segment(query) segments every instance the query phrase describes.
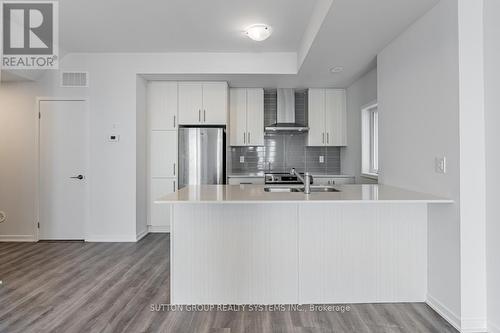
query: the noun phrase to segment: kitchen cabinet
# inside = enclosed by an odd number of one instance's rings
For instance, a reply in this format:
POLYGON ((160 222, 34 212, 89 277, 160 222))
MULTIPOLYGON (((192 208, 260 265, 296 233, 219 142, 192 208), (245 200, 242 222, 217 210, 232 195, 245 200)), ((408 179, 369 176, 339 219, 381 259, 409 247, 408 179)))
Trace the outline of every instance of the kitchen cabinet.
POLYGON ((232 88, 230 91, 230 146, 264 146, 264 90, 261 88, 232 88))
POLYGON ((148 121, 150 130, 174 130, 177 128, 178 92, 178 86, 177 82, 161 81, 152 81, 148 83, 147 92, 148 121))
POLYGON ((344 184, 353 184, 356 182, 355 181, 354 177, 339 177, 319 176, 315 176, 314 175, 313 180, 314 185, 323 186, 341 185, 344 184))
MULTIPOLYGON (((154 227, 169 227, 170 223, 170 215, 171 205, 165 204, 159 204, 155 203, 156 200, 164 196, 172 193, 176 191, 177 185, 177 180, 174 178, 153 178, 150 182, 150 196, 149 200, 150 204, 150 211, 148 224, 154 227)), ((165 232, 165 228, 161 229, 165 232)))
POLYGON ((346 92, 342 89, 309 89, 308 96, 308 121, 310 129, 308 135, 308 146, 347 146, 346 133, 346 92))
POLYGON ((228 90, 226 82, 179 82, 178 90, 179 112, 179 124, 184 125, 223 125, 227 124, 227 108, 228 90))
POLYGON ((265 183, 265 178, 263 177, 229 177, 229 185, 264 185, 265 183))
POLYGON ((152 131, 150 135, 150 176, 154 178, 161 178, 176 177, 177 173, 177 131, 152 131))

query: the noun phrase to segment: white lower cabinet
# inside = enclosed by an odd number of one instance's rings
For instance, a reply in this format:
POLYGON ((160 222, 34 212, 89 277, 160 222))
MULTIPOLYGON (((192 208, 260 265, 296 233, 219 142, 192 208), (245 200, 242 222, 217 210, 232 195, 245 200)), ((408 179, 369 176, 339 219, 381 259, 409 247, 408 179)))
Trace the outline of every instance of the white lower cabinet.
POLYGON ((355 178, 353 177, 323 177, 315 176, 314 178, 313 176, 313 181, 314 185, 323 186, 339 185, 346 184, 354 184, 355 182, 355 178))
POLYGON ((171 205, 161 204, 156 204, 155 201, 160 198, 171 193, 175 192, 177 184, 176 178, 152 178, 150 184, 150 214, 149 225, 153 227, 164 227, 161 229, 169 228, 170 224, 170 215, 171 205))
POLYGON ((263 177, 229 177, 228 181, 229 185, 264 185, 265 183, 265 178, 263 177))

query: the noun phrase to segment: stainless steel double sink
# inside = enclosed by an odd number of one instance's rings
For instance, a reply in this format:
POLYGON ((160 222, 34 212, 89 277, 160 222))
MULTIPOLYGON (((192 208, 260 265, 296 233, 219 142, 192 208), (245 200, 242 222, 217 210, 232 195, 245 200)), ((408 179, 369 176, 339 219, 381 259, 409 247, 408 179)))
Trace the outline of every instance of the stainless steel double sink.
MULTIPOLYGON (((304 188, 290 187, 265 187, 264 190, 265 192, 280 193, 291 193, 304 192, 304 188)), ((336 192, 340 192, 340 191, 332 187, 322 186, 311 186, 310 191, 311 189, 311 193, 317 193, 336 192)))

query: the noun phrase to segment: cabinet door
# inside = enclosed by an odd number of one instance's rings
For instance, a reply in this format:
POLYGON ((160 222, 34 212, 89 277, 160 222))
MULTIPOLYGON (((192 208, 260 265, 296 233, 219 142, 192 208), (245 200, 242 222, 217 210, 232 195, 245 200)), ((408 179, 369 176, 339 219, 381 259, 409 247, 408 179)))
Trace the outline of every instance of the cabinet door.
POLYGON ((175 130, 177 126, 177 111, 178 107, 177 88, 177 82, 154 81, 148 83, 147 101, 149 128, 152 130, 175 130))
POLYGON ((326 130, 326 146, 346 146, 346 94, 345 90, 337 89, 326 89, 325 98, 326 130))
POLYGON ((177 173, 177 131, 151 131, 150 148, 150 177, 176 177, 177 173))
POLYGON ((252 146, 264 146, 264 90, 260 88, 253 88, 251 89, 247 89, 247 145, 252 146))
POLYGON ((150 212, 149 225, 156 226, 170 226, 170 213, 171 205, 165 204, 156 204, 155 201, 160 198, 164 196, 174 192, 177 184, 175 179, 171 179, 153 178, 150 184, 150 212))
POLYGON ((325 123, 325 89, 309 89, 308 96, 308 124, 309 128, 308 139, 308 146, 324 146, 326 142, 325 123))
POLYGON ((207 83, 203 83, 203 98, 202 119, 202 123, 209 125, 223 125, 227 124, 227 115, 228 93, 227 82, 209 82, 207 83))
POLYGON ((193 82, 179 82, 178 86, 179 104, 179 124, 186 125, 194 125, 202 123, 202 116, 203 108, 202 104, 203 100, 203 91, 201 83, 193 82))
POLYGON ((231 88, 230 91, 230 146, 242 146, 246 145, 247 117, 247 93, 246 89, 240 88, 231 88))

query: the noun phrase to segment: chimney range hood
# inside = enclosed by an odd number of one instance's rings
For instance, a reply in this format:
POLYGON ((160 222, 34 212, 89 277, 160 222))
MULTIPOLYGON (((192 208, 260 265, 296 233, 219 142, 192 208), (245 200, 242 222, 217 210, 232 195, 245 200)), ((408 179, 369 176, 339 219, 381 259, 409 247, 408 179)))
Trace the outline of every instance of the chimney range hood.
POLYGON ((289 131, 304 132, 309 130, 309 128, 301 124, 297 124, 295 121, 295 93, 294 89, 290 89, 278 88, 277 91, 277 123, 269 126, 265 127, 265 132, 289 131))

